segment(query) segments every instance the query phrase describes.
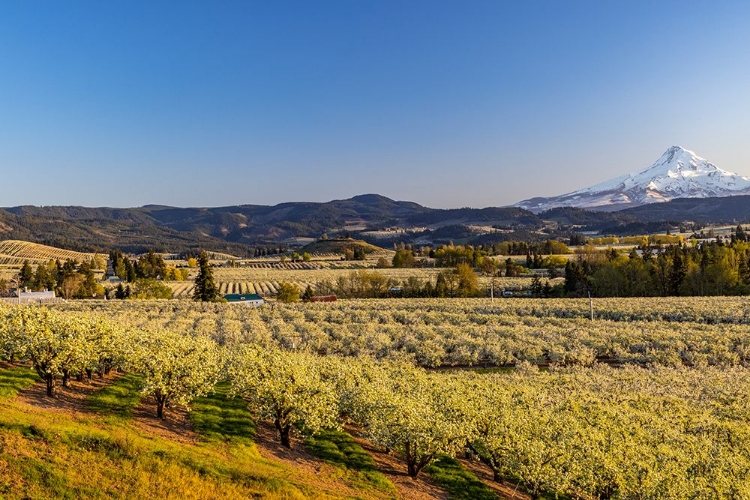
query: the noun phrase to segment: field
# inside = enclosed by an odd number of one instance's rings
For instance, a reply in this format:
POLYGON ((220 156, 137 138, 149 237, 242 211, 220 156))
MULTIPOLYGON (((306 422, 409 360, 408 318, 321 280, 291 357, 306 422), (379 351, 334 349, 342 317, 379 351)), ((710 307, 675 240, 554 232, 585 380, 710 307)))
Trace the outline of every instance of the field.
MULTIPOLYGON (((325 267, 316 263, 257 264, 250 267, 228 268, 214 268, 213 273, 221 294, 234 293, 255 293, 267 297, 275 297, 280 283, 288 282, 296 284, 303 292, 309 284, 314 291, 317 283, 327 281, 335 284, 339 279, 348 279, 352 272, 364 269, 377 272, 400 283, 412 277, 430 281, 434 283, 437 275, 445 269, 435 268, 404 268, 398 269, 390 268, 380 269, 352 267, 351 263, 337 263, 325 267)), ((480 275, 479 284, 482 290, 488 289, 492 280, 498 295, 503 289, 514 290, 528 289, 533 281, 530 277, 510 278, 492 278, 480 275)), ((166 282, 173 290, 175 298, 190 298, 193 290, 193 281, 186 282, 166 282)))
POLYGON ((593 300, 595 321, 590 320, 589 300, 583 299, 463 299, 416 299, 352 300, 326 304, 274 304, 259 309, 228 305, 203 305, 185 301, 135 302, 72 302, 58 306, 69 311, 98 311, 123 324, 142 330, 172 330, 186 335, 198 333, 211 336, 222 342, 248 342, 270 346, 308 348, 321 353, 347 356, 412 357, 422 366, 507 366, 521 362, 590 366, 599 362, 623 364, 678 366, 750 366, 750 306, 744 298, 661 298, 656 310, 651 299, 597 299, 593 300))
MULTIPOLYGON (((36 401, 27 392, 3 405, 0 438, 30 455, 34 440, 42 440, 49 456, 65 455, 75 462, 83 457, 126 470, 127 486, 97 465, 91 472, 115 495, 173 496, 166 483, 189 484, 203 497, 245 495, 293 497, 432 498, 553 498, 747 498, 750 439, 750 306, 741 298, 677 298, 654 301, 641 299, 594 299, 592 321, 588 299, 429 299, 357 300, 310 304, 270 304, 260 309, 185 301, 80 301, 57 305, 50 312, 37 308, 3 308, 6 326, 24 316, 24 325, 59 321, 68 326, 57 344, 39 344, 0 327, 0 347, 23 358, 41 345, 55 345, 81 360, 57 367, 75 372, 77 366, 112 366, 128 371, 126 378, 93 378, 99 392, 92 392, 86 382, 62 390, 59 401, 83 392, 88 405, 103 406, 108 418, 73 411, 70 421, 53 415, 58 402, 49 410, 28 407, 43 399, 44 386, 35 385, 36 401), (154 425, 154 390, 170 376, 193 381, 182 389, 207 398, 176 399, 167 409, 167 427, 154 425), (284 435, 296 436, 296 452, 285 452, 284 435), (194 407, 187 425, 177 410, 182 404, 194 407), (150 495, 138 488, 164 474, 150 495), (252 483, 239 479, 253 469, 252 483), (243 399, 226 399, 230 393, 241 394, 243 399), (404 482, 405 472, 417 479, 404 482)), ((13 472, 2 493, 15 499, 18 486, 36 481, 30 466, 58 479, 41 483, 35 495, 93 497, 83 478, 68 475, 41 454, 20 463, 0 447, 0 465, 13 472)), ((24 369, 4 364, 0 379, 20 377, 24 369)), ((28 370, 8 388, 27 385, 35 379, 28 370)), ((27 327, 30 338, 51 330, 27 327)))
MULTIPOLYGON (((63 262, 67 260, 74 260, 79 262, 90 261, 96 254, 71 251, 23 241, 7 240, 0 242, 0 266, 15 267, 21 267, 27 259, 33 266, 40 263, 46 263, 50 260, 59 260, 63 262)), ((107 255, 97 254, 102 258, 106 259, 107 255)))

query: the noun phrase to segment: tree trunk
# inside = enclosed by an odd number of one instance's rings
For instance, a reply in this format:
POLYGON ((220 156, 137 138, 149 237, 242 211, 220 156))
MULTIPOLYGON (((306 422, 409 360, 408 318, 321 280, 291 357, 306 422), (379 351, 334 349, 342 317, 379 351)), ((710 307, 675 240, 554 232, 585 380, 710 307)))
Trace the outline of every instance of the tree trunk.
POLYGON ((83 374, 82 372, 78 372, 76 375, 76 380, 79 382, 83 382, 83 374))
POLYGON ((50 374, 45 374, 44 379, 45 379, 46 387, 46 393, 48 397, 54 397, 55 395, 55 384, 54 375, 50 374))
POLYGON ((424 455, 421 459, 417 458, 417 451, 415 446, 414 453, 412 451, 411 443, 406 442, 405 445, 407 468, 408 475, 414 479, 416 479, 425 466, 429 464, 432 459, 432 455, 424 455))
POLYGON ((89 381, 93 380, 92 379, 93 374, 93 370, 91 369, 86 369, 86 375, 89 381))
POLYGON ((279 418, 276 418, 274 422, 275 426, 278 431, 280 435, 280 441, 283 446, 291 450, 291 443, 290 436, 291 424, 286 424, 282 425, 279 418))
POLYGON ((416 479, 420 471, 419 471, 414 462, 414 461, 410 460, 407 464, 408 475, 414 479, 416 479))
POLYGON ((70 378, 70 374, 69 370, 65 369, 66 370, 63 370, 62 382, 62 386, 66 388, 70 387, 69 386, 70 378))
POLYGON ((155 397, 157 404, 157 418, 164 420, 165 418, 164 410, 167 398, 164 394, 163 396, 158 390, 154 397, 155 397))

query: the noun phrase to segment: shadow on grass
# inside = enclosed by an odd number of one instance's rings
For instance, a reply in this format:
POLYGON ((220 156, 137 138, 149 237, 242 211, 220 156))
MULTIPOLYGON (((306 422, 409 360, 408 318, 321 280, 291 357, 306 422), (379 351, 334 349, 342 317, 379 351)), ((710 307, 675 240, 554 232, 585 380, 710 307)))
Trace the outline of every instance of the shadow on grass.
POLYGON ((216 385, 214 393, 208 396, 195 399, 192 404, 193 411, 189 414, 194 427, 195 431, 205 439, 209 441, 228 441, 247 444, 253 440, 256 432, 254 424, 246 402, 240 398, 228 398, 228 394, 230 387, 229 383, 224 382, 216 385))
POLYGON ((111 384, 92 394, 87 401, 87 407, 94 412, 124 419, 132 418, 132 413, 134 409, 138 404, 141 398, 140 387, 141 376, 136 374, 127 374, 117 379, 111 384))
POLYGON ((34 370, 28 367, 13 367, 0 370, 0 399, 9 399, 15 397, 20 391, 29 387, 39 380, 39 378, 34 370))
POLYGON ((449 493, 451 499, 462 500, 497 500, 498 496, 495 492, 483 483, 471 472, 462 467, 458 461, 449 457, 440 457, 431 464, 425 470, 435 482, 449 493))
POLYGON ((343 431, 327 430, 321 432, 316 435, 305 440, 305 447, 311 454, 336 467, 347 470, 354 471, 359 481, 382 490, 391 490, 395 489, 392 483, 380 472, 376 468, 372 456, 353 440, 350 435, 343 431))

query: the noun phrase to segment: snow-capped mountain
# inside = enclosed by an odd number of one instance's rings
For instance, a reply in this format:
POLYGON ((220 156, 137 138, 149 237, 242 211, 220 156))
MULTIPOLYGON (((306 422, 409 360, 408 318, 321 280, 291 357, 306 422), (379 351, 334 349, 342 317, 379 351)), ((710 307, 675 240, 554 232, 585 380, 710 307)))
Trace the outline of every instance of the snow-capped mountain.
POLYGON ((619 177, 594 186, 551 198, 534 198, 518 202, 514 206, 538 212, 558 207, 574 207, 610 211, 652 203, 663 202, 678 198, 697 198, 720 197, 750 194, 750 178, 723 170, 692 152, 674 145, 666 151, 653 165, 639 172, 619 177))

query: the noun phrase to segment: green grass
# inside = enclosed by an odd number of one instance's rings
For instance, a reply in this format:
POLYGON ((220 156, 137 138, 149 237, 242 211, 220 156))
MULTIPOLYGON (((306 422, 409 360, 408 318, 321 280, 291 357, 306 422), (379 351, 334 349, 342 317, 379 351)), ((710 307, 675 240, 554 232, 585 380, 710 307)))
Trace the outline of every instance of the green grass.
POLYGON ((196 432, 208 441, 226 441, 246 444, 252 442, 255 435, 255 426, 245 401, 240 398, 228 398, 227 394, 230 387, 228 383, 219 383, 215 388, 215 392, 208 396, 195 399, 192 405, 193 410, 190 414, 190 418, 193 423, 196 432))
POLYGON ((439 458, 426 468, 425 470, 435 482, 449 493, 451 499, 460 500, 498 500, 496 493, 478 479, 474 474, 462 467, 458 461, 449 457, 444 456, 439 458))
POLYGON ((88 398, 87 403, 88 408, 97 413, 121 419, 128 419, 132 417, 132 411, 138 404, 141 398, 139 387, 141 377, 136 374, 127 374, 117 379, 111 384, 94 393, 88 398))
MULTIPOLYGON (((29 407, 10 398, 0 401, 0 499, 6 500, 26 498, 54 499, 131 499, 188 500, 265 498, 284 500, 315 498, 338 499, 344 495, 321 489, 316 483, 316 478, 295 472, 287 466, 262 458, 253 445, 208 442, 197 445, 181 443, 145 431, 130 420, 121 418, 112 419, 101 413, 73 414, 29 407)), ((122 407, 106 404, 107 398, 99 398, 101 411, 116 410, 123 414, 122 407)), ((7 389, 16 378, 3 371, 3 387, 7 389)))
MULTIPOLYGON (((198 399, 191 414, 196 430, 206 440, 197 444, 176 442, 144 430, 130 418, 133 407, 138 403, 138 377, 125 375, 89 397, 87 404, 92 412, 71 414, 20 404, 13 396, 36 381, 37 377, 31 369, 12 366, 0 370, 0 500, 27 498, 94 499, 130 499, 188 500, 265 498, 283 500, 302 500, 306 498, 335 499, 347 497, 352 493, 339 493, 337 487, 327 487, 341 481, 358 490, 357 498, 380 498, 396 496, 388 489, 386 493, 359 479, 355 472, 326 468, 313 475, 261 456, 252 440, 255 428, 246 404, 240 399, 226 399, 227 385, 222 383, 212 396, 198 399)), ((340 451, 352 467, 369 467, 367 461, 340 451)))
POLYGON ((332 430, 327 430, 305 440, 305 447, 310 453, 328 463, 345 471, 349 471, 354 480, 364 486, 369 486, 386 491, 395 490, 393 484, 381 473, 377 471, 372 457, 345 432, 332 430))
MULTIPOLYGON (((217 384, 213 394, 194 400, 192 406, 193 410, 190 415, 195 431, 209 443, 221 442, 228 443, 238 448, 252 447, 256 431, 255 425, 246 402, 239 398, 227 398, 230 387, 227 382, 217 384)), ((375 489, 390 493, 396 491, 392 483, 381 473, 376 470, 372 457, 345 432, 335 431, 325 431, 305 441, 305 447, 310 453, 341 470, 341 476, 336 479, 351 482, 354 487, 367 491, 375 489)), ((191 467, 210 477, 220 473, 200 464, 192 463, 191 467)))
POLYGON ((9 399, 15 397, 20 391, 33 385, 39 378, 34 370, 28 367, 12 367, 0 370, 0 399, 9 399))

